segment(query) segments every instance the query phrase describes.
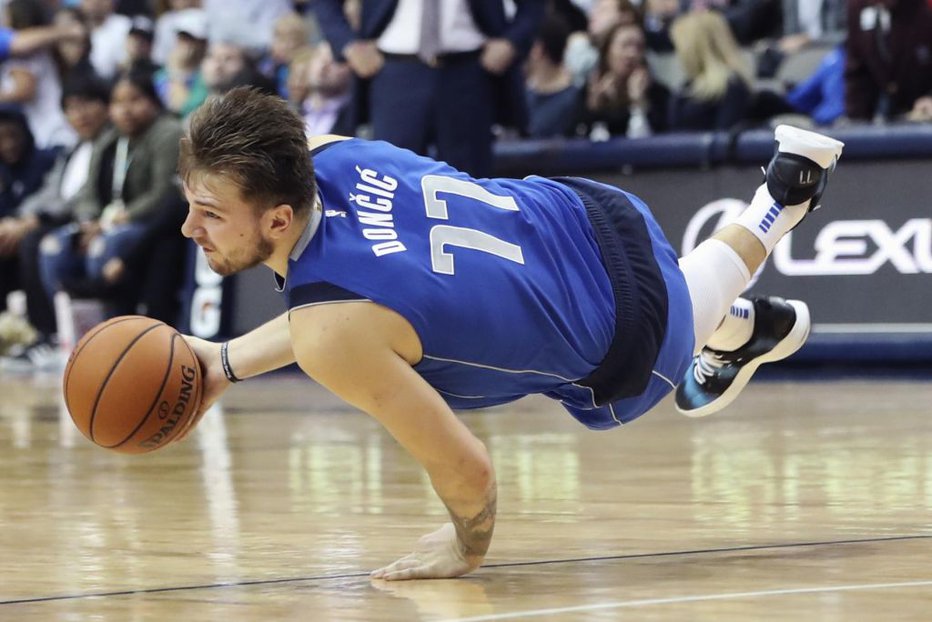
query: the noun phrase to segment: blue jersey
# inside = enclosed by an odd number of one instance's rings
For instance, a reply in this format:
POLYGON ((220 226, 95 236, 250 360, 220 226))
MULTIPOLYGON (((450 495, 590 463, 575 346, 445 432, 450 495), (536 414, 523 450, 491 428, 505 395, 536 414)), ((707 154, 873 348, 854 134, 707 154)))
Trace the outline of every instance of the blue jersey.
POLYGON ((472 178, 444 164, 382 142, 351 139, 329 145, 313 157, 324 214, 316 230, 308 229, 291 254, 284 290, 290 308, 352 300, 369 300, 396 311, 412 325, 422 343, 423 359, 414 369, 455 408, 475 408, 505 403, 531 393, 548 393, 574 408, 596 408, 592 392, 575 384, 599 366, 615 336, 616 305, 611 283, 584 206, 578 195, 565 185, 539 176, 521 180, 472 178))

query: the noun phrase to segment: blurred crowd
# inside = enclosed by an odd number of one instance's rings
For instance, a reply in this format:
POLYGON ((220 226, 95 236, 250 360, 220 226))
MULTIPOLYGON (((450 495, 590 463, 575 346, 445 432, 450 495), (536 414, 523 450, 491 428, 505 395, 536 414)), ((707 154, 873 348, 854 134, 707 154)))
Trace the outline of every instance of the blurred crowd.
POLYGON ((932 4, 925 0, 629 0, 590 0, 575 2, 551 1, 527 61, 529 110, 534 121, 529 131, 539 137, 573 134, 594 139, 619 135, 633 137, 672 131, 733 131, 787 121, 804 126, 828 126, 853 123, 926 122, 932 118, 932 4), (560 107, 559 113, 547 108, 560 107))
POLYGON ((9 292, 19 291, 35 337, 30 347, 6 353, 29 364, 54 344, 57 327, 54 301, 62 296, 104 301, 105 316, 140 312, 175 325, 187 246, 178 231, 187 209, 175 174, 179 139, 188 116, 209 96, 245 84, 283 97, 304 118, 309 134, 335 133, 383 140, 443 159, 476 176, 491 175, 493 142, 526 138, 634 139, 666 132, 735 131, 789 121, 801 126, 932 121, 932 0, 185 0, 0 0, 0 300, 3 313, 9 292))

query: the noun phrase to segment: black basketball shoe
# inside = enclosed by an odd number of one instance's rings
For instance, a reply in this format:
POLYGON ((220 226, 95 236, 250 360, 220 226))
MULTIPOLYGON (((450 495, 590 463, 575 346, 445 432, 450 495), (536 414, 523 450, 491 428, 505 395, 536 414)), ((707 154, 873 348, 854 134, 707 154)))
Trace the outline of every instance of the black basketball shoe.
POLYGON ((687 416, 700 417, 719 411, 730 404, 747 384, 758 367, 764 363, 777 361, 788 357, 800 349, 807 339, 811 325, 808 307, 804 302, 773 297, 761 298, 752 298, 755 311, 754 327, 751 339, 736 351, 719 351, 706 347, 695 357, 684 378, 677 388, 675 398, 677 410, 687 416))
POLYGON ((817 133, 785 125, 778 125, 775 131, 775 139, 778 144, 777 150, 768 165, 765 174, 768 191, 773 199, 784 206, 795 205, 810 200, 809 212, 818 208, 830 173, 834 168, 844 146, 842 142, 817 133))

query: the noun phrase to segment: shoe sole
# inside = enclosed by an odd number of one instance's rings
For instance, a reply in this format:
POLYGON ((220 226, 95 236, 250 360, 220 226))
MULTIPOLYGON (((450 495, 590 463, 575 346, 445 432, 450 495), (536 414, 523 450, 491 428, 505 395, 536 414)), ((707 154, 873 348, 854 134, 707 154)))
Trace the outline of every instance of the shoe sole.
POLYGON ((748 383, 755 372, 762 364, 778 361, 787 358, 799 350, 805 343, 810 333, 811 327, 811 321, 808 306, 805 302, 797 300, 785 300, 794 308, 796 315, 796 320, 791 330, 772 350, 748 363, 739 371, 731 385, 719 398, 702 407, 688 411, 678 410, 683 415, 696 418, 703 417, 721 410, 730 405, 737 397, 748 383))
POLYGON ((778 151, 785 153, 790 153, 804 157, 816 163, 823 169, 828 169, 841 157, 844 143, 832 138, 815 132, 804 130, 787 125, 779 125, 775 130, 775 139, 779 144, 778 151))

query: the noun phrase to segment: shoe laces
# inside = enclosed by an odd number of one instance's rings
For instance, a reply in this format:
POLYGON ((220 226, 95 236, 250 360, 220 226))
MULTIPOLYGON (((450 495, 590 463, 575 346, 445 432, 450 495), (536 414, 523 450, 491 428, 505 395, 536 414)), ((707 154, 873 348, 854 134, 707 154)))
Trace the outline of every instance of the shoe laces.
POLYGON ((693 367, 693 374, 695 379, 700 385, 705 384, 707 380, 716 375, 718 371, 725 363, 723 359, 713 351, 705 347, 696 358, 696 363, 693 367))

